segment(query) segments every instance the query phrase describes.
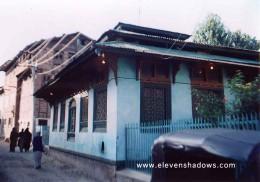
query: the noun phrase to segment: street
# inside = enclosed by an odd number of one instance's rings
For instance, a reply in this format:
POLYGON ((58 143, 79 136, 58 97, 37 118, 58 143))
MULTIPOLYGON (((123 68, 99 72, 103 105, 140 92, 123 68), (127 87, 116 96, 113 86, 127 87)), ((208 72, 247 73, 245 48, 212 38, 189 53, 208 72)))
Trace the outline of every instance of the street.
POLYGON ((60 161, 55 160, 49 156, 43 155, 42 162, 42 168, 39 170, 34 169, 33 154, 32 149, 28 152, 19 153, 19 147, 16 147, 16 152, 14 153, 9 152, 9 144, 2 141, 0 141, 0 181, 3 182, 61 182, 59 181, 66 182, 95 182, 89 179, 85 176, 83 176, 81 172, 77 169, 76 169, 71 166, 60 161))

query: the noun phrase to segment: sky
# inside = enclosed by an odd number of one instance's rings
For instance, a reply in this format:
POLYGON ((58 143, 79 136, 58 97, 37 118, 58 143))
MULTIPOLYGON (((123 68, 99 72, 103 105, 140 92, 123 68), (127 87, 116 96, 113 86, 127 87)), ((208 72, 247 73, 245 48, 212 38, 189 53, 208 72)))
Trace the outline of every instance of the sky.
MULTIPOLYGON (((27 45, 34 41, 55 36, 60 36, 65 33, 80 32, 96 40, 105 31, 112 28, 119 22, 129 23, 133 24, 183 33, 192 34, 196 28, 205 18, 209 13, 214 13, 219 15, 226 26, 233 31, 240 30, 253 36, 260 40, 260 0, 92 0, 94 1, 86 0, 0 0, 0 65, 12 58, 27 45)), ((4 74, 0 72, 0 85, 3 85, 4 78, 4 74)))

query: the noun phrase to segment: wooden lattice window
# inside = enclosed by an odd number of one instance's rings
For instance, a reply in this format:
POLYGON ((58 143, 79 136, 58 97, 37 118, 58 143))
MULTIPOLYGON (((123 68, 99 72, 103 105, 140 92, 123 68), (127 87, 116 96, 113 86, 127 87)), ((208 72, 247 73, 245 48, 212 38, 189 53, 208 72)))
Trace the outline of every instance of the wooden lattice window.
POLYGON ((192 84, 193 85, 197 87, 206 88, 219 88, 223 87, 222 80, 222 74, 221 70, 217 65, 211 64, 196 64, 198 65, 193 65, 192 68, 191 76, 192 84))
POLYGON ((192 68, 192 79, 198 81, 206 81, 206 76, 205 69, 202 67, 195 67, 197 68, 192 68))
POLYGON ((58 104, 56 104, 54 105, 53 118, 53 131, 57 131, 58 116, 58 104))
POLYGON ((107 88, 105 87, 101 87, 103 88, 96 88, 95 90, 94 107, 94 116, 93 127, 93 131, 97 131, 104 132, 106 131, 107 123, 107 88))
POLYGON ((68 139, 73 138, 75 137, 75 133, 76 121, 76 103, 75 99, 72 99, 69 104, 69 115, 68 119, 69 117, 68 122, 68 139))
POLYGON ((151 122, 158 121, 167 120, 171 119, 171 104, 170 89, 170 85, 153 84, 143 83, 142 82, 141 93, 141 122, 151 122))
POLYGON ((66 105, 65 101, 62 101, 60 105, 60 131, 64 131, 65 123, 65 111, 66 105))
POLYGON ((146 61, 148 62, 143 61, 141 64, 141 80, 144 82, 169 82, 170 80, 169 73, 170 69, 169 63, 151 62, 146 61))
POLYGON ((81 108, 80 112, 81 110, 80 117, 80 131, 87 131, 88 127, 88 96, 84 96, 86 97, 82 97, 81 100, 81 108))
POLYGON ((210 113, 211 116, 218 114, 218 115, 222 115, 223 114, 225 109, 224 100, 224 91, 221 89, 212 89, 196 88, 192 88, 192 107, 193 117, 207 117, 208 113, 210 113))

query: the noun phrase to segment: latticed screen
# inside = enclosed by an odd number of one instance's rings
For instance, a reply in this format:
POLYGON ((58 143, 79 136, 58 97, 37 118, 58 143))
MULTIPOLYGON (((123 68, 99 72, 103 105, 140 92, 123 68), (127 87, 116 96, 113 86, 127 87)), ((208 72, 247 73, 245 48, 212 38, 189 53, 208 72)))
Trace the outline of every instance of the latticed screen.
POLYGON ((56 103, 54 106, 53 122, 53 131, 57 130, 58 115, 58 106, 56 103))
POLYGON ((142 89, 141 111, 141 122, 157 121, 170 119, 170 90, 169 86, 157 85, 155 84, 151 85, 147 84, 143 84, 142 89))
POLYGON ((107 113, 107 88, 103 88, 103 87, 101 88, 97 88, 95 91, 95 103, 94 118, 93 129, 94 131, 98 131, 100 129, 103 131, 105 131, 106 127, 107 113))
POLYGON ((68 138, 73 137, 75 136, 75 132, 76 116, 76 102, 74 99, 70 101, 69 108, 69 119, 68 132, 69 136, 68 134, 68 138))
POLYGON ((102 120, 106 120, 107 118, 107 90, 105 89, 101 89, 103 90, 98 90, 96 91, 95 106, 96 106, 95 109, 95 120, 97 121, 102 120))
POLYGON ((63 102, 61 102, 60 117, 60 131, 63 131, 64 130, 65 120, 65 105, 66 107, 65 102, 64 100, 63 102))
POLYGON ((87 130, 88 126, 88 96, 84 96, 86 97, 82 97, 81 100, 81 112, 80 127, 80 131, 87 130))

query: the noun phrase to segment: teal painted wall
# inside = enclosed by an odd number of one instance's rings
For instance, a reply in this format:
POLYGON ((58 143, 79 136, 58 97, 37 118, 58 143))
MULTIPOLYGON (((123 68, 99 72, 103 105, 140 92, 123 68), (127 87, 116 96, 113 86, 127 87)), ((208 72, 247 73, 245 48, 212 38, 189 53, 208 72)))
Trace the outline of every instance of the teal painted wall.
MULTIPOLYGON (((93 126, 94 90, 90 89, 88 93, 89 98, 88 117, 89 122, 88 125, 88 132, 79 132, 79 115, 80 95, 75 96, 77 104, 77 116, 76 133, 75 142, 67 141, 68 116, 66 113, 65 122, 65 132, 54 132, 50 129, 50 145, 56 147, 62 148, 95 156, 115 161, 125 160, 125 125, 128 123, 133 123, 140 122, 140 81, 136 79, 136 60, 132 57, 122 57, 124 56, 118 58, 118 83, 116 84, 113 72, 110 69, 109 76, 109 81, 107 89, 107 133, 101 133, 93 132, 93 126), (102 140, 105 144, 105 151, 103 154, 100 150, 102 140)), ((176 75, 175 82, 171 84, 171 99, 172 119, 176 120, 192 118, 192 104, 190 78, 189 69, 187 64, 183 63, 176 75)), ((224 91, 226 98, 232 98, 228 89, 225 86, 224 91)), ((223 81, 226 85, 227 77, 223 70, 223 81)), ((67 99, 66 112, 68 112, 68 104, 71 99, 67 99)), ((52 108, 51 121, 51 129, 52 125, 53 109, 52 108)), ((149 143, 147 139, 143 144, 149 143)), ((59 127, 59 120, 58 122, 58 129, 59 127)))
POLYGON ((172 109, 172 118, 174 121, 182 119, 188 119, 192 118, 192 100, 191 93, 190 76, 188 67, 184 62, 182 65, 181 63, 179 70, 176 75, 175 79, 175 83, 171 85, 172 109))
POLYGON ((228 81, 230 78, 227 73, 229 71, 225 68, 222 69, 223 77, 223 81, 224 91, 224 95, 226 103, 226 107, 225 108, 227 112, 227 107, 230 107, 231 110, 231 104, 235 99, 234 94, 233 96, 229 88, 228 87, 228 81))
POLYGON ((117 104, 118 117, 117 130, 117 160, 124 160, 125 158, 125 125, 126 123, 130 123, 139 122, 140 120, 140 81, 136 79, 136 62, 134 58, 122 57, 121 56, 118 60, 118 79, 117 94, 118 92, 117 99, 118 97, 117 104))
MULTIPOLYGON (((68 150, 90 155, 114 161, 116 160, 116 135, 117 135, 116 131, 117 124, 116 126, 117 116, 117 89, 112 71, 110 71, 109 76, 109 82, 107 86, 107 132, 102 133, 98 132, 93 132, 93 120, 94 98, 94 90, 90 89, 88 92, 89 103, 88 104, 88 132, 79 132, 80 108, 80 100, 81 94, 75 96, 76 101, 77 105, 76 130, 75 135, 75 141, 68 141, 67 139, 68 119, 68 114, 66 114, 65 121, 65 132, 54 131, 50 130, 50 140, 49 145, 55 147, 62 148, 68 150), (105 147, 104 152, 101 152, 101 144, 103 140, 105 147)), ((66 113, 68 113, 68 108, 69 102, 71 98, 66 101, 66 113)), ((51 118, 51 129, 52 127, 53 109, 52 107, 51 118)), ((59 127, 59 120, 58 122, 58 129, 59 127)))
MULTIPOLYGON (((118 77, 117 96, 118 108, 117 141, 117 160, 125 160, 125 124, 130 123, 136 123, 140 122, 140 81, 136 79, 136 62, 134 58, 122 57, 118 59, 118 77)), ((176 76, 176 83, 171 85, 171 94, 172 112, 172 116, 173 120, 184 119, 192 117, 192 111, 191 88, 190 83, 189 70, 186 64, 181 64, 180 69, 176 76)), ((147 145, 147 143, 152 143, 152 141, 145 140, 143 145, 147 145)), ((143 136, 148 139, 152 139, 154 137, 148 137, 143 136)), ((136 148, 136 152, 142 151, 136 148)), ((143 133, 139 135, 142 137, 143 133)), ((137 153, 136 158, 139 154, 137 153)))

